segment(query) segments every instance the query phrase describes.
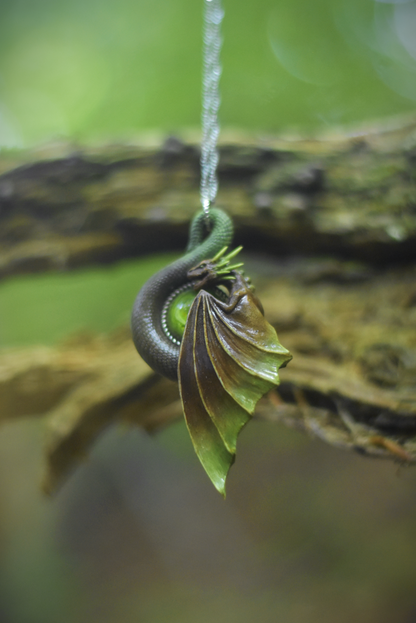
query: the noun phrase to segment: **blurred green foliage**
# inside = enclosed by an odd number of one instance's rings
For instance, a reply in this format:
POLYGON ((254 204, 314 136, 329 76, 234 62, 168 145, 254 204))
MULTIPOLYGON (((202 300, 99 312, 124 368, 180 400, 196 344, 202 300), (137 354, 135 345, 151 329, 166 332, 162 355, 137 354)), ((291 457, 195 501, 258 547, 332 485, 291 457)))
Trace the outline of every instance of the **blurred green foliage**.
POLYGON ((150 276, 175 259, 176 255, 167 254, 135 261, 122 263, 110 268, 99 268, 73 272, 22 277, 7 281, 0 287, 0 347, 21 346, 32 344, 42 344, 51 345, 76 332, 85 332, 104 333, 115 329, 120 326, 129 324, 131 308, 138 291, 150 276))
MULTIPOLYGON (((199 125, 200 107, 202 1, 132 0, 73 0, 69 2, 45 0, 3 0, 0 7, 0 146, 25 145, 62 136, 83 141, 106 137, 129 137, 149 129, 170 132, 199 125)), ((409 17, 403 14, 403 6, 368 0, 243 0, 225 0, 221 121, 224 128, 231 126, 264 132, 275 132, 295 127, 302 129, 363 120, 415 109, 416 91, 411 85, 416 76, 416 63, 403 35, 397 15, 408 25, 409 17)))

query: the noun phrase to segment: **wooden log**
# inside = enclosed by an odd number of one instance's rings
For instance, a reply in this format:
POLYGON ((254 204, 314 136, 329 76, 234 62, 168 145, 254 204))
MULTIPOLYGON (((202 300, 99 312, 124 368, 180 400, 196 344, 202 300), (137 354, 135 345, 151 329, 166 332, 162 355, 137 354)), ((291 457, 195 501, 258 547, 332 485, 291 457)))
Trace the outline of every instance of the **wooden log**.
MULTIPOLYGON (((389 127, 314 139, 279 139, 236 136, 224 140, 220 147, 220 204, 234 217, 237 228, 237 240, 248 250, 261 250, 276 255, 323 253, 375 262, 402 261, 413 257, 416 240, 416 120, 410 119, 389 127)), ((73 269, 93 263, 110 262, 151 252, 182 249, 186 241, 188 223, 199 204, 199 151, 195 143, 172 138, 146 145, 142 144, 80 148, 67 145, 50 146, 42 151, 4 155, 0 159, 0 277, 35 271, 73 269)))

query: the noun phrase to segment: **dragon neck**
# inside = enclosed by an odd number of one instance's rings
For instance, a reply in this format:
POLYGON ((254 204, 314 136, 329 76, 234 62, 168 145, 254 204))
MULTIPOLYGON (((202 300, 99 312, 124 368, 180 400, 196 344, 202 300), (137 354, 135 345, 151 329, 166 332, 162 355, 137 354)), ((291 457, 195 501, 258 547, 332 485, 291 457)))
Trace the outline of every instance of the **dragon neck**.
POLYGON ((212 257, 222 248, 230 244, 233 233, 233 225, 229 216, 220 209, 212 209, 210 214, 211 230, 207 235, 205 215, 202 211, 197 214, 191 223, 189 235, 189 242, 185 255, 157 273, 145 284, 138 294, 133 309, 131 324, 134 344, 142 358, 156 371, 170 379, 176 380, 179 351, 179 345, 172 342, 166 334, 162 325, 162 311, 166 300, 186 283, 188 270, 203 260, 212 257))

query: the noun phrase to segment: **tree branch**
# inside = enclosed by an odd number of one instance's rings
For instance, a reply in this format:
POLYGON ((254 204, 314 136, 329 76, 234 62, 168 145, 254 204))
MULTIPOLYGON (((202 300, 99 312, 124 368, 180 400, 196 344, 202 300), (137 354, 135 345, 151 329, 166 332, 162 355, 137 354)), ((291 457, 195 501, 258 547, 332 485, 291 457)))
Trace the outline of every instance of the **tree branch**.
MULTIPOLYGON (((366 132, 309 140, 265 139, 261 141, 245 136, 234 137, 220 145, 220 203, 236 220, 238 241, 248 250, 262 250, 273 254, 328 253, 372 261, 406 260, 412 257, 416 238, 416 197, 415 193, 416 123, 414 119, 366 132)), ((186 241, 187 225, 199 203, 199 152, 196 146, 172 138, 148 147, 136 145, 78 149, 68 145, 54 146, 39 152, 3 155, 0 160, 0 276, 33 271, 72 269, 98 262, 110 262, 151 252, 182 249, 186 241)))

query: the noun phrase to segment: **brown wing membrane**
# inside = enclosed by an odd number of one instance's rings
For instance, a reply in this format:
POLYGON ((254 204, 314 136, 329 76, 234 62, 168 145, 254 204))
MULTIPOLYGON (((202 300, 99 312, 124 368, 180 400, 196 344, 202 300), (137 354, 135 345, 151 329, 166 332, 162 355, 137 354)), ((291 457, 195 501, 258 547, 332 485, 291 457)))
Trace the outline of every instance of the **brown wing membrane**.
POLYGON ((178 368, 179 384, 186 422, 197 454, 208 475, 218 490, 225 496, 225 482, 228 471, 234 460, 238 433, 253 413, 257 400, 279 382, 278 369, 290 360, 290 353, 280 345, 275 331, 265 319, 247 290, 230 309, 209 293, 201 290, 190 308, 180 351, 178 368))
POLYGON ((203 327, 203 331, 197 331, 195 352, 197 356, 195 368, 201 398, 225 445, 230 453, 235 454, 237 436, 241 429, 248 420, 250 415, 244 410, 223 387, 211 359, 212 345, 209 339, 209 317, 207 310, 210 295, 202 294, 198 312, 197 321, 198 328, 203 327))
POLYGON ((221 437, 215 425, 206 409, 201 397, 196 375, 196 359, 195 346, 197 329, 196 322, 201 298, 198 294, 190 309, 181 345, 178 368, 179 386, 186 423, 197 455, 209 477, 219 492, 225 495, 225 480, 229 469, 234 460, 234 455, 227 450, 221 437))

